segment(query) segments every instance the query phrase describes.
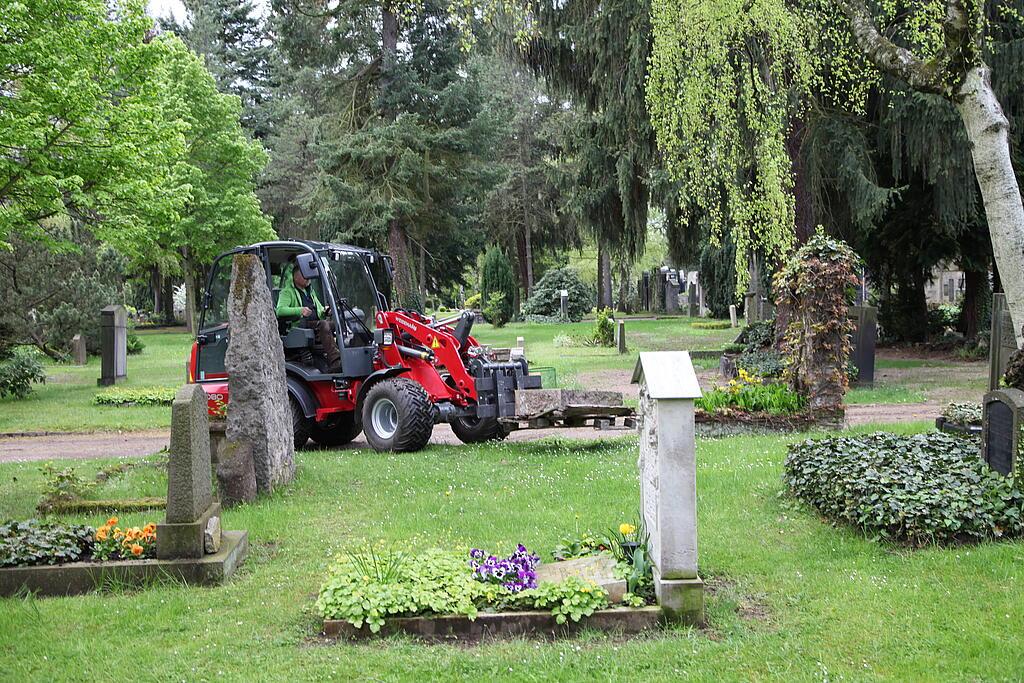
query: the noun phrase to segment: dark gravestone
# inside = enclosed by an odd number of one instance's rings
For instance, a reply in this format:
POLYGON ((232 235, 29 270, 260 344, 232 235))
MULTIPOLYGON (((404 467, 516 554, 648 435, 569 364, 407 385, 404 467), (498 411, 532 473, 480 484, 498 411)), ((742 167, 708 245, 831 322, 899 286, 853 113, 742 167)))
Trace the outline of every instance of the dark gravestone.
POLYGON ((858 372, 855 384, 859 386, 872 386, 874 378, 875 358, 875 352, 877 337, 877 309, 873 307, 863 306, 850 307, 849 317, 855 321, 855 327, 852 337, 852 343, 851 358, 858 372))
POLYGON ((126 348, 127 334, 127 315, 125 307, 120 305, 112 305, 101 310, 101 376, 98 380, 99 386, 108 386, 124 380, 126 376, 126 366, 127 352, 126 348))
POLYGON ((983 403, 982 447, 982 458, 993 470, 1005 476, 1013 475, 1017 467, 1020 443, 1021 421, 1024 415, 1024 392, 1016 389, 1004 389, 989 392, 985 395, 983 403))
POLYGON ((668 313, 677 313, 679 310, 679 300, 680 282, 678 274, 674 272, 670 272, 665 276, 664 289, 664 310, 668 313))
POLYGON ((990 345, 989 356, 990 365, 989 374, 989 390, 993 391, 999 388, 1010 357, 1017 349, 1012 320, 1006 303, 1005 294, 1001 293, 995 293, 992 300, 990 345))
POLYGON ((651 272, 652 290, 652 303, 651 310, 658 312, 664 312, 665 308, 665 275, 660 270, 656 269, 651 272))
POLYGON ((689 317, 698 317, 700 312, 696 283, 690 283, 688 289, 688 313, 689 317))
POLYGON ((650 310, 651 306, 650 283, 651 284, 649 272, 644 272, 642 276, 640 285, 641 299, 641 306, 643 310, 648 311, 650 310))

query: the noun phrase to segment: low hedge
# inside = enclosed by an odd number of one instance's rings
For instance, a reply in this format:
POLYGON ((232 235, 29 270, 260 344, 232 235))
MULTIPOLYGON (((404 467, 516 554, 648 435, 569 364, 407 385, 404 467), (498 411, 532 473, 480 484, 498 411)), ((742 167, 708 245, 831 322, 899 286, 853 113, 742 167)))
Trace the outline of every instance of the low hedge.
POLYGON ((696 321, 691 324, 692 329, 711 330, 717 330, 728 329, 732 326, 730 321, 718 320, 709 320, 707 321, 696 321))
POLYGON ((139 388, 117 387, 111 387, 97 393, 94 398, 94 403, 98 405, 127 406, 142 406, 163 405, 170 406, 173 402, 176 392, 176 387, 145 387, 139 388))
POLYGON ((978 441, 936 432, 908 436, 879 432, 863 436, 809 440, 790 445, 783 478, 791 493, 833 522, 853 525, 876 537, 906 542, 917 546, 935 543, 951 543, 1021 536, 1024 532, 1024 493, 1018 484, 991 471, 980 458, 978 441))

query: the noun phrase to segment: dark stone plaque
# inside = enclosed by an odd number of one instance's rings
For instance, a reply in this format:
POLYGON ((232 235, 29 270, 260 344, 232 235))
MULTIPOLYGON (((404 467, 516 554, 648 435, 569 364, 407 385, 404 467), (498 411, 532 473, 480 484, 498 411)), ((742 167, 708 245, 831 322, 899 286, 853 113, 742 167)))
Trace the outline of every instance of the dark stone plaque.
POLYGON ((991 469, 1005 476, 1012 476, 1017 466, 1020 443, 1019 439, 1022 416, 1024 416, 1024 392, 1014 389, 1005 389, 990 392, 985 395, 983 407, 982 457, 991 469))

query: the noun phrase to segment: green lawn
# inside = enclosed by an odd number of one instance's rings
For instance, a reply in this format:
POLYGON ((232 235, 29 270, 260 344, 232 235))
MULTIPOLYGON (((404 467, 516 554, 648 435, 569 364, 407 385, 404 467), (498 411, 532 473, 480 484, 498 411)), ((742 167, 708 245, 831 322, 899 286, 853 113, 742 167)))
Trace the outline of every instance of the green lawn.
MULTIPOLYGON (((516 323, 498 330, 486 324, 473 328, 478 341, 500 347, 514 345, 518 336, 525 336, 528 357, 534 365, 555 367, 560 385, 572 386, 579 372, 608 369, 633 369, 639 350, 696 349, 719 349, 736 335, 733 330, 694 330, 688 317, 626 322, 630 354, 619 355, 613 348, 557 348, 552 341, 560 333, 583 336, 593 331, 593 322, 570 323, 565 325, 516 323)), ((125 407, 95 406, 92 401, 99 388, 95 383, 100 374, 99 357, 90 357, 88 365, 81 367, 47 362, 47 384, 36 386, 35 393, 26 400, 0 399, 0 432, 77 431, 106 431, 163 428, 169 426, 170 414, 168 407, 125 407)), ((128 357, 127 386, 177 385, 185 381, 185 363, 192 340, 189 335, 178 332, 150 331, 141 334, 146 346, 142 353, 128 357)))
MULTIPOLYGON (((707 680, 1019 680, 1024 639, 1024 600, 1019 599, 1024 542, 912 551, 871 542, 852 529, 832 527, 778 496, 785 443, 796 437, 733 437, 698 442, 700 566, 710 587, 707 630, 676 629, 629 641, 593 634, 566 641, 515 640, 470 647, 423 645, 402 638, 360 645, 319 643, 313 599, 332 555, 344 547, 382 538, 401 547, 461 544, 507 549, 520 540, 547 556, 562 533, 578 529, 603 530, 633 516, 637 506, 636 441, 630 438, 591 444, 548 442, 477 447, 431 447, 420 453, 387 455, 364 451, 300 452, 298 478, 292 487, 258 503, 224 513, 226 529, 249 529, 253 553, 234 579, 222 588, 189 588, 172 584, 72 598, 0 599, 0 679, 21 681, 100 680, 407 680, 669 680, 686 677, 707 680)), ((0 518, 29 516, 39 495, 40 478, 36 464, 0 464, 0 518)), ((82 474, 92 475, 102 461, 77 464, 82 474)), ((130 516, 133 523, 157 518, 155 513, 130 516)), ((149 493, 148 474, 138 484, 149 493)))

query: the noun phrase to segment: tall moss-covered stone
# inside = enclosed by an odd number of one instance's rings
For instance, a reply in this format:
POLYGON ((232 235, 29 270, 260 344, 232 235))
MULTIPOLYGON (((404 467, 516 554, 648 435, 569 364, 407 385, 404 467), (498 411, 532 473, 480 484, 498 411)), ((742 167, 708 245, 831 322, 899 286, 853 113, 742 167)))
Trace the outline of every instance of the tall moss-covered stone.
POLYGON ((232 441, 247 439, 251 444, 256 483, 260 492, 271 492, 276 486, 289 483, 294 478, 295 464, 291 414, 286 387, 283 348, 265 270, 259 258, 251 254, 238 254, 233 257, 231 284, 228 305, 230 340, 226 357, 226 364, 229 376, 229 401, 227 438, 232 441))
POLYGON ((172 417, 170 447, 168 463, 168 488, 166 518, 168 523, 184 523, 193 522, 203 515, 212 502, 210 445, 206 394, 200 385, 190 384, 179 388, 172 405, 172 417))

